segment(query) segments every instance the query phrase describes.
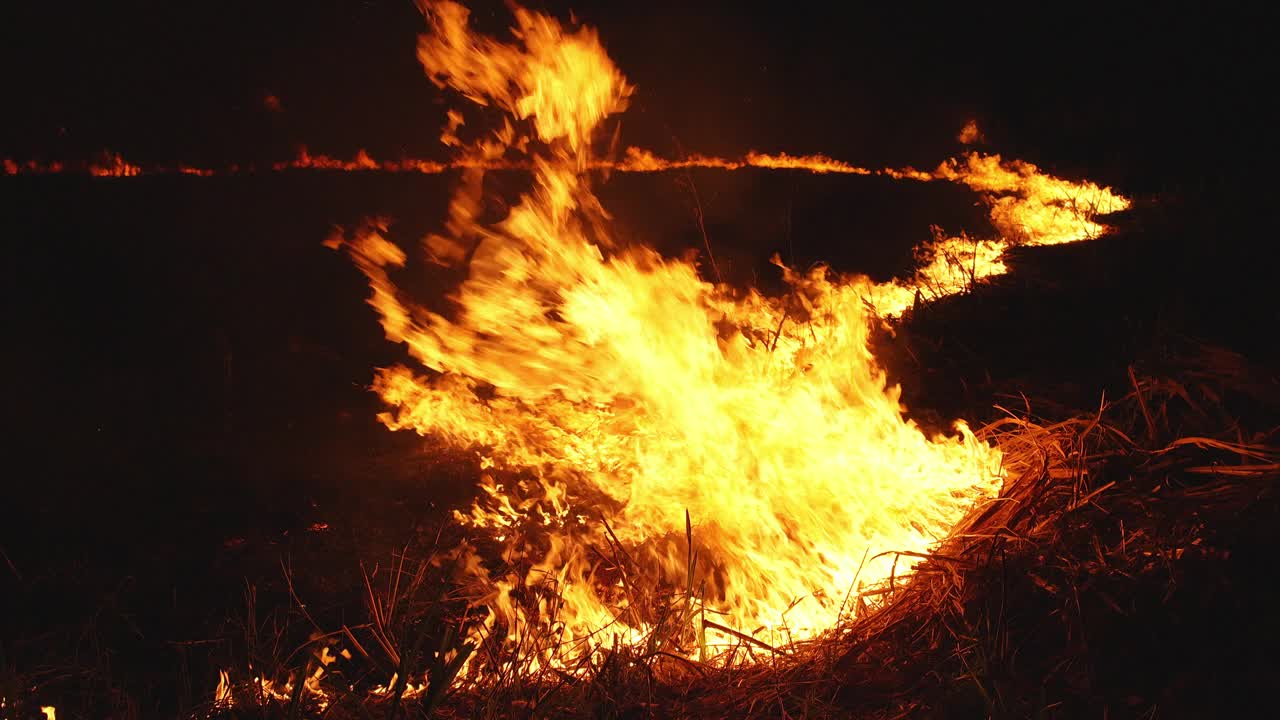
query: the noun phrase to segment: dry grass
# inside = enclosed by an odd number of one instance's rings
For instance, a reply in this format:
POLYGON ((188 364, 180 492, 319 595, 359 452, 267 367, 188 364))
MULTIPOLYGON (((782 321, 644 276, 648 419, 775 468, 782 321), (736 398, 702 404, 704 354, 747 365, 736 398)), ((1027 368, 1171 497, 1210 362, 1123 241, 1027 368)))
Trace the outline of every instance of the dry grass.
MULTIPOLYGON (((1249 437, 1222 409, 1222 384, 1232 378, 1231 355, 1208 362, 1220 372, 1182 368, 1179 379, 1143 376, 1130 367, 1131 392, 1086 414, 1051 424, 1032 416, 1030 402, 980 431, 1005 450, 1009 480, 1000 498, 976 508, 911 575, 847 600, 853 617, 820 638, 778 649, 731 630, 741 643, 710 661, 699 631, 718 626, 699 603, 697 589, 649 587, 623 547, 607 532, 603 559, 620 573, 631 607, 644 607, 655 629, 645 642, 587 655, 568 673, 530 662, 558 648, 554 612, 511 644, 469 641, 480 610, 451 584, 448 563, 426 552, 416 564, 401 554, 392 568, 365 574, 367 624, 324 629, 314 619, 311 639, 273 670, 276 681, 295 680, 286 700, 236 690, 234 706, 216 712, 235 717, 685 718, 970 717, 1173 717, 1226 708, 1242 698, 1213 694, 1265 672, 1243 630, 1264 599, 1270 538, 1278 536, 1276 492, 1280 455, 1273 447, 1275 428, 1249 437), (317 667, 327 670, 314 683, 332 698, 323 710, 297 678, 316 675, 317 667), (457 675, 463 660, 472 655, 484 678, 457 675), (342 646, 353 656, 329 662, 328 648, 342 646), (398 682, 374 691, 372 679, 395 676, 398 682), (405 681, 426 677, 425 688, 405 681)), ((550 582, 536 598, 555 610, 556 588, 550 582)), ((1263 620, 1259 638, 1274 638, 1274 621, 1263 620)), ((688 527, 690 579, 698 561, 688 527)))

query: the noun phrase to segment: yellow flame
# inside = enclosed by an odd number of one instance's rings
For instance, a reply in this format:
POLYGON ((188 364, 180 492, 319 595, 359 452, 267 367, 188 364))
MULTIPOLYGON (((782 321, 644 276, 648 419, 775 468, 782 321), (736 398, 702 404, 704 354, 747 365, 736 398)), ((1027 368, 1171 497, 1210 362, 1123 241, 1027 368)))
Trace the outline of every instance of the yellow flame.
POLYGON ((230 707, 233 703, 233 695, 229 675, 226 670, 219 670, 219 682, 215 689, 213 701, 215 707, 230 707))
POLYGON ((107 153, 102 161, 90 165, 88 169, 91 175, 103 177, 132 177, 142 174, 142 169, 138 166, 125 161, 119 153, 107 153))
POLYGON ((703 635, 674 649, 684 652, 754 635, 770 646, 812 636, 839 619, 850 593, 909 570, 913 563, 896 552, 925 553, 975 502, 999 490, 1001 454, 956 422, 954 435, 928 437, 908 418, 868 346, 876 317, 900 314, 920 295, 950 295, 1005 269, 1000 256, 1012 241, 1051 243, 1091 236, 1102 229, 1091 218, 1125 203, 1108 191, 1049 178, 1030 165, 973 154, 932 171, 882 170, 887 177, 961 182, 984 194, 1005 239, 976 241, 940 236, 919 250, 921 267, 911 279, 883 284, 818 268, 803 274, 781 267, 791 292, 779 299, 706 282, 693 262, 665 259, 648 248, 615 246, 607 214, 591 190, 589 170, 600 166, 647 172, 682 167, 757 167, 865 174, 874 172, 824 157, 751 154, 739 161, 693 156, 673 163, 632 147, 617 164, 591 157, 591 135, 607 117, 623 110, 631 89, 589 29, 567 32, 553 19, 516 8, 515 43, 506 44, 471 31, 464 7, 446 1, 433 7, 418 54, 431 79, 480 105, 502 107, 510 119, 491 136, 467 146, 457 135, 462 116, 452 113, 442 140, 472 158, 527 157, 534 185, 496 224, 478 220, 483 163, 464 171, 444 232, 425 239, 427 259, 444 266, 466 265, 467 277, 451 294, 449 312, 412 302, 391 279, 409 261, 378 220, 339 240, 368 277, 388 340, 403 342, 422 368, 395 367, 379 371, 374 387, 391 408, 382 421, 474 449, 483 457, 482 498, 457 518, 501 545, 502 566, 488 569, 471 553, 466 561, 491 613, 486 631, 499 638, 551 637, 525 660, 568 667, 572 657, 608 642, 599 633, 630 643, 657 636, 651 601, 664 586, 703 616, 703 635), (648 571, 649 587, 618 568, 629 563, 648 571))
POLYGON ((999 155, 986 156, 972 153, 964 156, 964 162, 953 160, 943 163, 934 173, 935 177, 960 182, 987 196, 992 206, 991 218, 1003 237, 1033 245, 1053 245, 1095 238, 1107 229, 1092 218, 1129 208, 1129 200, 1091 182, 1071 182, 1041 173, 1036 166, 1017 160, 1002 162, 999 155))
POLYGON ((964 184, 982 195, 989 207, 992 223, 1001 236, 993 239, 948 236, 935 230, 935 239, 916 248, 917 269, 912 278, 875 285, 868 293, 868 299, 883 316, 898 316, 911 307, 918 296, 931 299, 962 292, 980 281, 1007 272, 1003 254, 1015 244, 1052 245, 1095 239, 1108 229, 1095 218, 1129 208, 1130 200, 1088 181, 1074 182, 1043 174, 1035 165, 1017 160, 1003 161, 999 155, 968 154, 959 159, 947 160, 932 172, 887 169, 880 172, 899 179, 944 180, 964 184))
MULTIPOLYGON (((624 111, 632 89, 589 28, 567 29, 549 17, 515 7, 514 43, 474 33, 465 8, 448 0, 430 6, 418 55, 431 81, 504 114, 501 125, 476 141, 463 141, 463 114, 451 111, 441 140, 460 154, 455 162, 377 161, 363 151, 349 162, 306 153, 274 167, 462 173, 444 229, 422 243, 428 261, 467 271, 444 308, 415 302, 393 281, 410 256, 388 239, 388 222, 379 219, 325 244, 345 248, 368 278, 387 339, 404 344, 419 366, 381 369, 373 386, 390 408, 381 418, 391 429, 409 429, 477 451, 484 469, 480 500, 455 517, 500 551, 496 560, 463 546, 456 555, 490 615, 481 635, 525 644, 524 663, 572 668, 574 658, 608 644, 652 641, 672 615, 689 625, 696 616, 702 632, 662 635, 663 650, 714 659, 718 647, 749 639, 774 647, 821 633, 849 611, 849 596, 906 572, 974 505, 999 490, 1001 455, 958 421, 951 435, 928 436, 908 418, 869 345, 876 321, 905 312, 918 298, 951 295, 1006 270, 1003 254, 1012 243, 1053 244, 1093 238, 1105 229, 1095 217, 1129 205, 1107 188, 1050 177, 1029 164, 973 153, 932 170, 863 168, 824 156, 751 153, 737 160, 694 155, 674 162, 633 147, 618 161, 593 157, 592 139, 606 119, 624 111), (790 169, 962 183, 984 196, 1001 237, 981 240, 940 234, 917 250, 918 268, 911 277, 884 283, 819 267, 802 273, 778 263, 789 291, 781 298, 707 282, 696 263, 613 242, 609 216, 592 191, 592 170, 659 171, 685 167, 790 169), (533 184, 497 222, 481 220, 483 176, 488 169, 527 168, 533 184)), ((254 679, 263 696, 287 698, 294 684, 254 679)), ((302 688, 325 701, 323 658, 302 688)), ((223 673, 214 700, 229 703, 232 689, 223 673)))

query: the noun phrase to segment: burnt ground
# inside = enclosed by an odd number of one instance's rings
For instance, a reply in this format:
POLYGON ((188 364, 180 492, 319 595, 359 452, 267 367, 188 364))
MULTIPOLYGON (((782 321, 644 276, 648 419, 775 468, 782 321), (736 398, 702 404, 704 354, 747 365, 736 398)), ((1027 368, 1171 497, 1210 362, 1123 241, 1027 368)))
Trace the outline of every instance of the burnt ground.
MULTIPOLYGON (((356 175, 296 175, 261 177, 96 180, 66 177, 0 178, 9 258, 5 264, 7 477, 0 519, 0 587, 7 605, 0 622, 0 691, 58 705, 60 717, 165 717, 188 712, 210 697, 219 669, 246 657, 244 618, 265 619, 289 605, 283 565, 315 612, 339 618, 358 610, 360 561, 374 563, 437 532, 447 508, 466 501, 476 471, 471 461, 378 425, 378 404, 366 388, 372 368, 398 360, 363 301, 364 283, 345 258, 319 246, 331 226, 379 212, 399 219, 404 238, 416 238, 443 213, 443 186, 435 179, 356 175)), ((973 294, 923 309, 884 344, 889 373, 907 387, 903 400, 926 425, 951 416, 982 423, 1024 393, 1045 417, 1096 406, 1100 395, 1128 392, 1128 367, 1159 368, 1205 342, 1240 353, 1263 394, 1275 392, 1277 314, 1273 284, 1275 251, 1242 184, 1189 184, 1141 200, 1113 237, 1075 246, 1020 251, 1013 275, 973 294)), ((900 270, 929 224, 980 228, 971 197, 943 190, 886 188, 867 181, 744 173, 732 178, 696 175, 711 221, 712 240, 730 277, 768 283, 766 258, 775 249, 799 264, 825 256, 841 269, 867 269, 884 277, 900 270), (873 197, 874 212, 852 212, 849 197, 873 197)), ((636 238, 668 237, 672 248, 701 244, 674 177, 620 178, 603 193, 636 238)), ((1236 593, 1265 598, 1266 553, 1231 571, 1264 579, 1234 585, 1236 593)), ((1262 402, 1242 408, 1240 424, 1261 432, 1277 424, 1262 402)))

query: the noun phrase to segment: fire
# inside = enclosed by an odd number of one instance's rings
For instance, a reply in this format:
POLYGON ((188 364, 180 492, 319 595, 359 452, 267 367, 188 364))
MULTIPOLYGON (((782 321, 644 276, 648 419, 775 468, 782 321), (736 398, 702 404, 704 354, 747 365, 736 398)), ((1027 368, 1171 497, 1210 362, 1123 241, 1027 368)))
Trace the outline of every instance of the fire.
MULTIPOLYGON (((416 302, 393 280, 410 262, 381 219, 327 242, 346 249, 367 277, 387 339, 405 345, 418 366, 380 369, 373 386, 390 408, 382 422, 473 449, 482 461, 481 498, 455 519, 474 530, 475 541, 455 553, 478 606, 489 612, 475 638, 510 650, 508 662, 572 669, 577 661, 619 641, 716 663, 730 647, 778 648, 815 636, 855 611, 851 598, 905 574, 976 504, 995 496, 1002 482, 1002 454, 957 420, 951 433, 928 436, 908 417, 869 344, 876 322, 905 313, 919 298, 952 295, 1007 269, 1002 256, 1013 243, 1044 245, 1086 240, 1106 230, 1096 217, 1128 207, 1127 199, 1092 183, 1056 179, 1027 163, 972 153, 929 170, 863 168, 825 156, 750 153, 736 160, 695 155, 673 161, 630 147, 619 160, 595 155, 595 140, 607 121, 623 112, 634 89, 609 58, 595 32, 515 6, 512 43, 473 32, 466 7, 447 0, 430 6, 417 54, 430 80, 504 116, 499 126, 465 141, 466 117, 452 111, 441 140, 459 154, 453 162, 376 160, 363 150, 349 161, 303 152, 271 169, 460 173, 444 231, 425 238, 424 255, 433 265, 467 270, 444 307, 416 302), (800 273, 775 259, 790 291, 780 298, 707 281, 695 261, 666 258, 649 248, 618 245, 592 184, 598 170, 653 172, 693 167, 783 169, 963 183, 987 200, 999 238, 937 237, 919 248, 913 276, 883 283, 821 267, 800 273), (526 169, 533 184, 497 222, 481 216, 485 172, 526 169), (659 631, 674 618, 687 632, 659 631)), ((135 176, 143 170, 115 155, 89 169, 94 175, 135 176)), ((323 697, 324 662, 301 682, 308 693, 323 697)), ((261 695, 287 697, 294 687, 257 679, 261 695)), ((215 700, 229 704, 233 693, 224 673, 215 700)), ((24 169, 6 160, 10 175, 24 169)))
MULTIPOLYGON (((672 161, 640 148, 628 147, 621 159, 593 158, 588 153, 577 159, 579 169, 625 172, 665 172, 691 168, 733 170, 746 168, 880 176, 920 182, 946 181, 964 184, 982 194, 991 208, 991 218, 1001 237, 994 240, 940 235, 916 249, 919 267, 912 278, 866 288, 865 299, 884 317, 900 316, 920 298, 937 298, 964 291, 980 281, 1006 272, 1003 254, 1014 243, 1043 245, 1073 242, 1100 236, 1107 228, 1093 218, 1127 208, 1130 201, 1091 182, 1072 182, 1048 176, 1027 162, 1002 160, 1000 156, 971 153, 942 163, 933 171, 899 168, 870 169, 821 155, 768 154, 752 151, 737 159, 692 155, 672 161)), ((465 150, 462 156, 447 162, 409 158, 377 160, 362 148, 349 160, 309 152, 304 146, 292 160, 274 163, 270 170, 278 172, 296 170, 438 174, 453 171, 474 172, 536 169, 536 159, 513 159, 503 155, 512 143, 522 147, 529 138, 514 139, 514 129, 508 123, 499 142, 480 143, 465 150)), ((124 178, 170 173, 202 177, 255 171, 252 167, 233 166, 224 171, 186 165, 144 168, 126 161, 118 154, 105 153, 106 161, 82 168, 94 176, 124 178)), ((57 174, 68 169, 60 163, 21 162, 3 159, 4 174, 57 174)), ((454 112, 444 138, 447 145, 462 146, 455 133, 463 118, 454 112)), ((452 241, 436 238, 442 248, 452 241)))
POLYGON ((42 163, 32 160, 22 162, 6 157, 1 164, 5 175, 34 174, 40 175, 45 174, 55 174, 63 171, 63 165, 57 162, 49 163, 42 163))
MULTIPOLYGON (((56 706, 45 705, 38 708, 45 720, 56 720, 57 716, 56 706)), ((8 703, 4 696, 0 696, 0 713, 6 709, 8 703)), ((0 720, 8 720, 8 714, 0 714, 0 720)))
POLYGON ((378 170, 393 172, 414 171, 429 174, 436 174, 444 171, 447 167, 440 163, 433 163, 426 161, 384 162, 375 161, 364 149, 359 150, 351 161, 346 161, 321 154, 313 155, 304 147, 299 149, 298 156, 291 161, 277 163, 272 166, 272 170, 301 169, 336 170, 348 172, 378 170))
POLYGON ((958 134, 956 139, 962 144, 969 145, 982 142, 984 138, 979 126, 975 120, 968 120, 958 134))
POLYGON ((0 158, 0 167, 5 175, 46 175, 70 173, 87 174, 91 176, 105 178, 135 178, 145 175, 172 174, 191 175, 205 177, 217 174, 225 174, 237 172, 236 168, 224 172, 211 169, 182 164, 171 166, 154 166, 146 167, 127 161, 121 154, 104 151, 99 154, 99 159, 72 165, 68 165, 61 162, 42 162, 35 160, 20 161, 12 158, 0 158))
MULTIPOLYGON (((992 220, 1007 241, 1041 245, 1074 242, 1099 236, 1106 228, 1092 218, 1127 208, 1130 201, 1090 182, 1072 182, 1043 174, 1036 166, 1020 161, 1003 162, 1000 156, 972 153, 942 163, 933 171, 899 168, 870 169, 819 154, 798 156, 751 151, 736 159, 694 154, 678 160, 662 158, 643 148, 628 147, 620 160, 585 157, 583 167, 599 171, 638 173, 665 172, 692 168, 730 170, 753 168, 828 174, 876 175, 900 180, 957 182, 983 194, 992 206, 992 220)), ((446 162, 414 158, 380 161, 361 148, 350 160, 310 152, 303 146, 293 159, 271 164, 270 169, 276 172, 296 170, 438 174, 454 171, 533 171, 533 161, 501 157, 507 145, 482 144, 477 151, 446 162)), ((105 160, 81 166, 77 170, 97 177, 126 178, 160 174, 177 174, 203 177, 257 172, 253 166, 232 166, 224 170, 186 165, 142 167, 127 161, 118 153, 104 153, 105 160)), ((55 174, 76 170, 58 162, 44 163, 7 158, 0 161, 5 175, 55 174)), ((991 272, 978 272, 977 279, 996 274, 994 265, 991 272)))
POLYGON ((142 169, 138 166, 127 162, 117 153, 106 153, 104 159, 100 162, 90 164, 88 170, 91 175, 102 177, 132 177, 142 174, 142 169))
POLYGON ((567 30, 551 18, 516 7, 513 44, 474 33, 463 6, 447 1, 430 8, 418 56, 432 81, 508 116, 500 128, 467 145, 457 135, 464 118, 453 112, 442 139, 469 158, 493 162, 519 155, 532 172, 533 185, 496 224, 478 218, 484 162, 464 170, 445 231, 425 239, 426 256, 438 266, 466 266, 467 278, 452 292, 448 311, 415 303, 391 278, 409 263, 380 220, 328 244, 346 247, 368 278, 387 339, 404 344, 421 367, 381 369, 374 387, 391 409, 381 417, 391 429, 409 429, 476 450, 485 469, 480 500, 456 517, 499 551, 501 564, 486 565, 466 547, 460 552, 488 617, 482 634, 525 650, 521 663, 566 667, 611 642, 654 644, 669 616, 652 610, 664 596, 682 621, 700 626, 693 634, 662 635, 666 650, 713 660, 726 645, 774 647, 814 636, 851 611, 849 596, 910 570, 912 554, 926 553, 973 505, 999 490, 1001 454, 957 421, 952 435, 928 437, 902 413, 899 388, 889 385, 868 344, 877 319, 902 313, 919 295, 948 295, 1005 269, 1000 256, 1013 241, 1047 244, 1091 237, 1103 229, 1092 217, 1127 205, 1109 190, 1050 178, 1028 164, 973 154, 928 171, 878 170, 894 178, 962 182, 985 195, 1002 239, 939 238, 919 250, 922 266, 913 278, 882 284, 820 268, 802 274, 779 264, 791 291, 781 298, 709 283, 694 262, 668 259, 645 247, 620 247, 611 240, 609 216, 592 191, 591 168, 656 171, 678 167, 756 167, 867 174, 875 172, 820 156, 749 155, 740 162, 699 156, 669 162, 632 147, 618 163, 593 158, 591 139, 607 119, 623 111, 632 90, 589 28, 567 30))
POLYGON ((934 174, 938 178, 960 182, 985 195, 992 206, 991 218, 1003 237, 1033 245, 1052 245, 1096 238, 1107 228, 1093 219, 1096 215, 1117 212, 1131 206, 1128 200, 1091 182, 1071 182, 1043 174, 1032 164, 1016 161, 1002 163, 999 155, 985 156, 974 154, 966 155, 964 164, 954 160, 943 163, 934 174))
POLYGON ((869 293, 869 300, 883 316, 897 316, 911 307, 917 295, 933 298, 959 293, 980 281, 1007 272, 1003 255, 1013 244, 1052 245, 1083 241, 1101 236, 1107 229, 1096 217, 1130 208, 1130 200, 1091 182, 1072 182, 1044 174, 1034 165, 1020 161, 1003 161, 1000 156, 969 153, 960 160, 948 160, 931 172, 887 169, 881 172, 898 178, 924 181, 941 180, 961 183, 980 193, 990 208, 990 218, 1000 237, 988 240, 941 235, 916 249, 918 269, 909 281, 878 284, 869 293))
MULTIPOLYGON (((321 680, 326 676, 326 668, 338 658, 322 645, 322 651, 318 658, 319 662, 304 678, 300 689, 295 685, 296 675, 282 681, 278 681, 259 676, 254 677, 247 683, 235 684, 226 670, 219 670, 219 681, 215 689, 212 704, 215 709, 232 708, 236 706, 238 694, 252 698, 258 705, 266 702, 289 703, 299 689, 320 711, 326 710, 334 700, 333 693, 322 685, 321 680)), ((426 681, 415 683, 407 680, 403 688, 396 688, 398 675, 393 673, 387 683, 374 686, 368 690, 368 695, 380 697, 397 696, 401 699, 411 699, 424 695, 429 687, 426 681)), ((341 655, 349 659, 350 653, 344 650, 341 655)))
MULTIPOLYGON (((679 169, 694 168, 734 170, 751 167, 780 170, 797 170, 820 174, 832 173, 866 175, 878 174, 874 170, 857 166, 819 154, 814 155, 794 156, 785 153, 769 154, 752 151, 739 159, 731 159, 694 155, 678 160, 670 160, 658 157, 649 151, 635 147, 628 147, 622 161, 597 160, 593 163, 593 167, 624 172, 660 172, 679 169)), ((886 170, 878 173, 890 174, 894 171, 886 170)))

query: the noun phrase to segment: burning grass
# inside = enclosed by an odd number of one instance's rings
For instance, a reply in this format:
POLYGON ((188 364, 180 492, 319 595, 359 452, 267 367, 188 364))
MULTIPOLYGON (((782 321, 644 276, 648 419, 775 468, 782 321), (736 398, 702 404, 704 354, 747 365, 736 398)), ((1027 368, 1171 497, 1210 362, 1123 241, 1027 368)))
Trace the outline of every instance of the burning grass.
MULTIPOLYGON (((357 582, 308 578, 309 589, 287 563, 285 600, 259 619, 257 592, 249 587, 238 650, 221 673, 208 713, 231 716, 684 717, 735 716, 1074 715, 1184 710, 1193 698, 1166 672, 1256 671, 1267 664, 1231 649, 1240 629, 1217 625, 1216 591, 1251 575, 1233 565, 1259 543, 1238 515, 1274 516, 1272 484, 1280 469, 1268 434, 1247 437, 1193 400, 1183 380, 1144 380, 1131 368, 1128 396, 1056 424, 1032 416, 1030 402, 974 433, 964 423, 928 438, 904 412, 871 344, 880 322, 1005 273, 1004 252, 1015 244, 1054 245, 1092 239, 1105 229, 1095 217, 1130 205, 1105 187, 1053 178, 1024 163, 970 154, 927 177, 963 182, 983 196, 1000 239, 939 238, 921 250, 918 274, 899 283, 782 268, 790 293, 781 299, 706 282, 693 259, 667 260, 649 248, 616 246, 605 210, 592 191, 592 134, 623 109, 632 91, 589 28, 568 30, 549 17, 517 8, 513 43, 475 34, 463 6, 441 1, 425 13, 433 33, 422 38, 418 53, 431 81, 507 115, 502 126, 466 145, 464 155, 495 162, 520 152, 532 163, 533 187, 496 223, 483 214, 483 163, 469 167, 451 205, 446 231, 422 242, 429 262, 465 276, 446 311, 430 310, 395 282, 408 259, 380 220, 325 243, 346 250, 368 279, 384 332, 417 362, 379 371, 374 387, 391 409, 382 421, 478 453, 482 498, 429 542, 401 548, 386 567, 361 568, 357 582), (1193 653, 1165 641, 1175 632, 1201 633, 1193 653)), ((456 147, 463 116, 452 113, 442 141, 456 147)), ((1229 618, 1267 617, 1245 599, 1229 618)), ((1195 397, 1220 405, 1201 383, 1195 397)))
POLYGON ((685 526, 690 581, 680 588, 647 575, 605 525, 595 549, 614 570, 634 612, 647 618, 648 635, 627 641, 622 631, 568 669, 538 659, 554 646, 561 589, 550 581, 517 599, 541 610, 547 622, 523 628, 515 644, 471 642, 467 631, 483 618, 455 565, 459 556, 407 549, 388 567, 364 575, 366 623, 323 627, 298 597, 293 616, 311 626, 311 638, 275 668, 256 666, 269 680, 248 682, 243 671, 224 676, 214 713, 221 716, 437 717, 964 717, 1187 716, 1246 706, 1277 665, 1245 633, 1274 638, 1277 627, 1267 608, 1265 565, 1275 539, 1280 455, 1274 448, 1274 430, 1246 437, 1237 427, 1223 437, 1225 410, 1202 399, 1240 385, 1232 375, 1210 376, 1203 365, 1176 378, 1132 375, 1134 389, 1126 396, 1068 420, 1048 424, 1025 408, 986 425, 979 434, 1004 450, 1009 478, 1000 497, 979 506, 912 570, 845 598, 848 610, 835 628, 813 639, 774 645, 716 622, 691 581, 699 561, 696 527, 685 526), (723 648, 706 647, 705 631, 718 630, 734 640, 723 648))

